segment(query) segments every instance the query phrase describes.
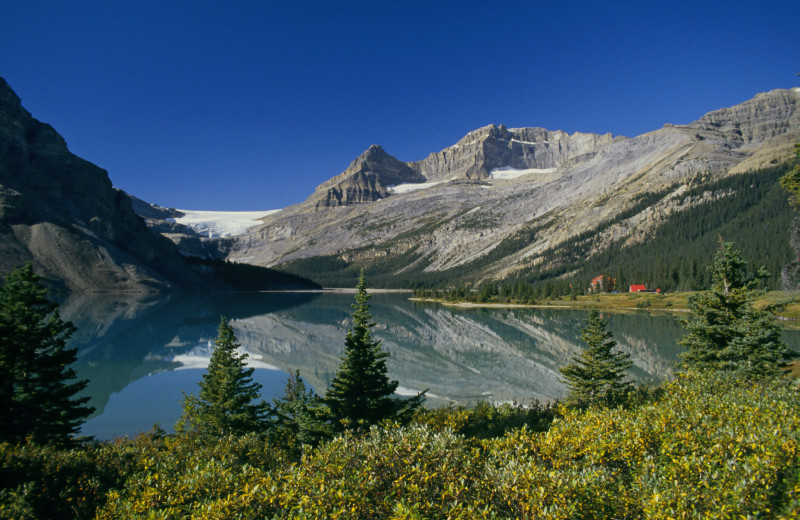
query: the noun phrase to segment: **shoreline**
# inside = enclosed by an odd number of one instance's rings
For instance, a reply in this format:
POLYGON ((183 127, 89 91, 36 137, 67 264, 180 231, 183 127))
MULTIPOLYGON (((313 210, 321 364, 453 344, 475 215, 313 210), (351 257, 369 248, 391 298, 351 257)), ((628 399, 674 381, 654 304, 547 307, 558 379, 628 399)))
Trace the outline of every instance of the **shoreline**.
POLYGON ((500 309, 509 308, 532 308, 545 309, 549 308, 566 309, 595 309, 611 311, 619 311, 623 310, 653 312, 690 312, 689 309, 681 308, 664 308, 658 307, 654 308, 648 307, 643 308, 635 307, 611 307, 600 305, 591 305, 579 304, 571 305, 564 302, 540 304, 498 303, 485 302, 485 303, 461 301, 451 301, 429 298, 411 297, 410 301, 429 303, 433 303, 445 306, 463 308, 496 308, 500 309))
MULTIPOLYGON (((537 303, 528 304, 507 302, 486 302, 450 301, 438 298, 412 296, 409 300, 422 303, 429 303, 458 308, 531 309, 566 309, 585 310, 594 309, 606 312, 637 312, 681 314, 691 312, 687 304, 692 292, 653 295, 622 293, 591 296, 583 295, 574 300, 543 300, 537 303)), ((779 307, 774 317, 786 328, 800 328, 800 293, 793 291, 769 291, 754 302, 756 307, 771 306, 779 307)))
MULTIPOLYGON (((357 293, 357 288, 323 288, 321 289, 282 289, 257 291, 255 292, 270 293, 317 293, 322 294, 326 293, 331 294, 353 294, 357 293)), ((413 294, 413 289, 397 289, 367 288, 367 293, 374 294, 413 294)))

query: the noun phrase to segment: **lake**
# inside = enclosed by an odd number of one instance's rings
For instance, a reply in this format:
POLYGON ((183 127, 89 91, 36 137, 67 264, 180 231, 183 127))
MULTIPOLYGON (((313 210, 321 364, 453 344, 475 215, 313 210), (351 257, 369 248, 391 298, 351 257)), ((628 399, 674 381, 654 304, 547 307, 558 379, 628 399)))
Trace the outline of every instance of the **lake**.
MULTIPOLYGON (((338 366, 350 320, 354 294, 327 293, 218 293, 159 296, 127 295, 74 295, 61 302, 61 316, 78 327, 69 345, 78 348, 78 361, 74 366, 80 379, 90 379, 87 391, 96 410, 81 430, 100 439, 134 435, 149 430, 157 423, 170 432, 180 415, 183 393, 196 393, 209 358, 221 316, 227 316, 255 371, 254 378, 263 385, 263 397, 268 401, 281 394, 289 372, 299 369, 304 380, 318 393, 323 395, 338 366)), ((586 311, 558 309, 455 308, 408 301, 409 294, 375 294, 369 302, 376 325, 372 332, 391 354, 388 364, 389 375, 400 382, 398 393, 409 396, 428 388, 427 405, 472 404, 481 400, 495 402, 550 400, 566 395, 558 370, 585 346, 578 337, 586 311)), ((621 349, 631 355, 633 380, 658 382, 669 375, 680 350, 676 342, 684 333, 673 314, 634 313, 603 314, 621 349)), ((787 330, 785 339, 797 349, 800 344, 800 332, 787 330)))

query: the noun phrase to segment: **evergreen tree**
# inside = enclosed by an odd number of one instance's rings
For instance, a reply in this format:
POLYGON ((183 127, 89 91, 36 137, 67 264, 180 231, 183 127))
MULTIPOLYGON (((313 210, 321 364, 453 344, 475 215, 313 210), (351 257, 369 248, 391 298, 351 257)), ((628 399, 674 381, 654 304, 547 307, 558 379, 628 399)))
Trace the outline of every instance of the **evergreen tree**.
POLYGON ((259 398, 262 385, 253 381, 252 376, 254 368, 248 368, 246 361, 249 355, 238 352, 240 347, 232 327, 228 323, 225 317, 222 317, 209 366, 199 383, 200 390, 198 396, 190 395, 185 397, 183 415, 176 426, 177 431, 188 431, 214 435, 237 434, 261 431, 265 426, 268 407, 266 401, 255 402, 259 398))
POLYGON ((612 338, 611 332, 606 330, 607 321, 601 319, 597 311, 593 309, 584 323, 581 336, 587 347, 580 355, 572 358, 572 364, 559 368, 570 391, 568 399, 579 406, 589 406, 593 405, 610 406, 622 403, 630 389, 632 383, 624 381, 624 373, 632 364, 627 353, 613 352, 616 342, 612 338))
MULTIPOLYGON (((782 288, 792 290, 800 288, 800 216, 795 216, 792 226, 792 230, 790 243, 794 252, 794 260, 784 266, 782 270, 782 288)), ((795 144, 796 163, 793 169, 780 178, 780 184, 790 195, 790 203, 796 213, 800 212, 800 144, 795 144)))
POLYGON ((384 420, 396 420, 403 422, 410 418, 411 413, 420 406, 424 397, 424 392, 410 399, 404 400, 392 397, 399 383, 388 378, 386 362, 390 354, 382 350, 380 341, 372 338, 370 330, 375 325, 369 312, 368 300, 370 296, 367 292, 364 272, 362 269, 357 288, 356 301, 354 305, 353 324, 345 339, 345 350, 336 374, 326 395, 325 400, 336 428, 342 428, 356 430, 365 429, 384 420))
POLYGON ((29 263, 9 273, 0 292, 0 441, 16 443, 28 438, 37 443, 72 444, 80 426, 93 409, 85 405, 90 397, 74 397, 88 385, 86 380, 75 380, 77 374, 69 366, 76 361, 76 349, 66 347, 66 342, 75 330, 74 325, 59 318, 58 304, 48 299, 46 291, 29 263))
POLYGON ((313 390, 307 387, 298 370, 290 374, 281 397, 273 399, 271 414, 270 437, 279 444, 286 447, 295 452, 305 445, 315 446, 323 439, 330 435, 329 428, 325 421, 326 411, 323 401, 313 390))
POLYGON ((758 309, 753 306, 754 300, 764 292, 757 289, 758 281, 769 276, 762 267, 750 280, 746 276, 746 263, 732 242, 720 242, 720 247, 710 268, 712 280, 712 289, 690 296, 689 304, 693 317, 682 320, 688 334, 678 343, 686 349, 681 355, 683 367, 687 369, 740 371, 749 376, 778 375, 781 370, 795 355, 780 338, 781 332, 770 309, 758 309))
MULTIPOLYGON (((795 164, 793 169, 780 178, 780 184, 790 195, 790 203, 796 211, 800 212, 800 164, 795 164)), ((795 152, 796 160, 800 159, 800 143, 795 145, 795 152)))

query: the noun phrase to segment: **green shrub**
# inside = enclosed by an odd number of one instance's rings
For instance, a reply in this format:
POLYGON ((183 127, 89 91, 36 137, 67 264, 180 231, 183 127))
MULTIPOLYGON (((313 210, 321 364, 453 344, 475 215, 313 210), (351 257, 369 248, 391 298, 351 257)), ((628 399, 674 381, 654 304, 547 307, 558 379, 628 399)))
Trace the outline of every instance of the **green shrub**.
POLYGON ((94 518, 95 510, 104 503, 106 494, 110 489, 122 487, 128 475, 132 472, 141 453, 135 444, 126 442, 104 444, 92 444, 69 449, 31 444, 16 446, 5 443, 0 444, 0 518, 7 519, 24 519, 94 518))
POLYGON ((214 438, 188 435, 168 437, 156 449, 143 452, 137 461, 137 465, 122 490, 113 490, 109 493, 107 505, 97 514, 99 519, 167 518, 231 518, 225 513, 234 510, 249 510, 254 486, 262 482, 269 471, 286 463, 285 455, 280 450, 274 450, 261 438, 253 434, 239 436, 231 435, 214 438))
POLYGON ((317 450, 300 465, 292 468, 285 478, 285 487, 281 488, 277 512, 281 515, 293 518, 476 518, 491 517, 490 487, 483 478, 484 454, 476 443, 450 431, 434 432, 424 426, 411 426, 406 428, 372 429, 368 435, 359 438, 349 434, 337 438, 317 450))
POLYGON ((516 402, 495 405, 481 400, 474 407, 458 406, 451 406, 418 410, 414 419, 414 424, 425 425, 435 431, 444 431, 448 429, 470 438, 485 439, 501 437, 513 429, 524 427, 532 431, 546 431, 556 415, 557 406, 552 403, 543 403, 536 400, 527 405, 516 402))
POLYGON ((501 496, 516 517, 579 518, 607 517, 622 518, 775 518, 798 513, 800 451, 800 403, 796 390, 778 379, 764 382, 744 381, 731 375, 700 376, 688 375, 670 383, 661 401, 629 410, 617 409, 563 410, 563 416, 555 420, 547 434, 535 434, 522 429, 487 447, 492 454, 486 479, 498 485, 497 496, 501 496))

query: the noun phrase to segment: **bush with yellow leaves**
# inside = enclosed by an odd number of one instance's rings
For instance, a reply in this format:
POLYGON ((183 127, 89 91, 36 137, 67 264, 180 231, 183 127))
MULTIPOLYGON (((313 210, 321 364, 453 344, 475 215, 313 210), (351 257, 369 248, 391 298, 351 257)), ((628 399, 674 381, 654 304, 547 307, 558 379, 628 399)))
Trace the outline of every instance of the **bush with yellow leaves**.
POLYGON ((516 411, 484 409, 475 415, 458 407, 417 416, 425 420, 405 427, 375 427, 361 435, 346 433, 305 452, 299 462, 263 436, 193 437, 189 435, 147 436, 137 440, 88 446, 83 452, 33 453, 22 448, 4 447, 3 463, 6 477, 26 467, 27 458, 36 463, 28 479, 17 478, 13 487, 0 491, 0 518, 34 518, 50 500, 56 518, 91 518, 95 507, 97 519, 339 518, 344 519, 500 518, 564 519, 597 518, 795 518, 800 516, 800 401, 797 387, 782 379, 754 381, 730 373, 699 376, 687 373, 665 386, 661 394, 626 408, 577 410, 561 406, 545 415, 553 420, 545 432, 525 427, 511 429, 502 437, 484 434, 470 436, 454 431, 450 426, 478 433, 480 423, 493 434, 519 419, 516 411), (63 494, 45 483, 51 473, 66 487, 63 494))

